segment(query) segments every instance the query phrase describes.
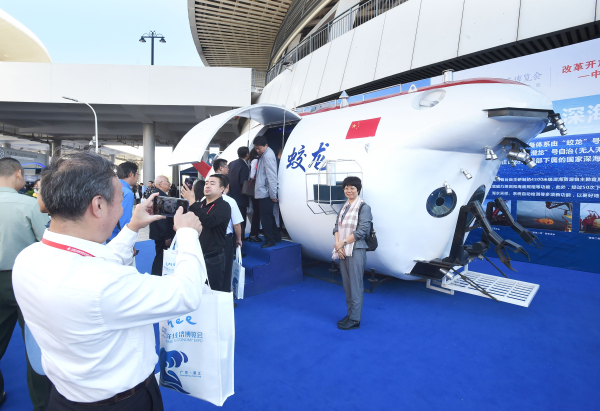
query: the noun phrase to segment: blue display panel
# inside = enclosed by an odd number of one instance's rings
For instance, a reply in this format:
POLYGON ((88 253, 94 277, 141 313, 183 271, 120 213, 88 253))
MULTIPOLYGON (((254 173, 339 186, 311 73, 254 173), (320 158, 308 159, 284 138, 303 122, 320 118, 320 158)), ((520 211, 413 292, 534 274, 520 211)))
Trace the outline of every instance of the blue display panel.
MULTIPOLYGON (((500 197, 509 202, 512 216, 522 225, 537 235, 544 246, 540 251, 530 246, 525 247, 534 263, 600 273, 600 133, 546 137, 538 137, 530 142, 531 156, 537 164, 535 168, 530 169, 520 163, 514 168, 505 160, 501 166, 497 176, 501 179, 493 184, 488 194, 487 201, 500 197)), ((494 222, 494 228, 500 236, 524 245, 522 240, 512 229, 494 222)), ((478 241, 482 233, 478 228, 469 235, 467 243, 478 241)), ((511 254, 511 258, 522 261, 527 261, 523 256, 511 254)), ((495 252, 491 250, 488 256, 495 256, 495 252)))

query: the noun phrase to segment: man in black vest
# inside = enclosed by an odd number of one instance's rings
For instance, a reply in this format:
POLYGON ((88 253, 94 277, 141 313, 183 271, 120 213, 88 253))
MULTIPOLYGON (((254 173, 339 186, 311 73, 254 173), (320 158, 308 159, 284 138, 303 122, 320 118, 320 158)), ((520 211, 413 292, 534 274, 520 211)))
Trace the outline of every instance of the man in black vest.
POLYGON ((221 197, 226 188, 226 180, 222 174, 213 174, 205 180, 203 192, 205 197, 203 201, 193 201, 203 194, 200 190, 202 182, 196 182, 193 194, 188 195, 188 190, 182 187, 182 193, 191 203, 189 210, 198 216, 203 228, 199 239, 204 257, 208 279, 213 290, 231 292, 231 284, 225 284, 225 250, 226 232, 231 216, 231 206, 221 197))
POLYGON ((234 199, 238 205, 239 208, 242 215, 243 221, 241 224, 242 238, 245 238, 246 217, 247 209, 249 202, 249 197, 241 193, 242 188, 245 181, 249 180, 250 170, 247 162, 249 158, 249 149, 244 146, 237 149, 237 153, 239 158, 229 164, 229 172, 228 176, 230 181, 229 191, 228 195, 234 199))

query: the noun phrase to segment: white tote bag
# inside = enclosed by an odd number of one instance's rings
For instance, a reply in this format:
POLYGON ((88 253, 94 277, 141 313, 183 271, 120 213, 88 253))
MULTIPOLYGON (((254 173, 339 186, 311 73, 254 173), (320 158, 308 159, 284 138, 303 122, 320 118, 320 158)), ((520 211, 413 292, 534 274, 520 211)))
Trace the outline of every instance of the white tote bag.
POLYGON ((200 308, 196 311, 172 320, 160 322, 160 347, 159 360, 160 370, 159 385, 210 402, 215 405, 222 406, 226 399, 234 393, 234 356, 235 332, 232 293, 214 291, 205 285, 200 308))
POLYGON ((233 263, 232 270, 232 281, 231 288, 235 298, 239 299, 243 299, 244 295, 245 275, 245 269, 242 265, 241 247, 236 247, 236 258, 233 263))
POLYGON ((176 263, 176 255, 177 257, 176 244, 177 237, 176 233, 173 239, 169 248, 163 252, 163 263, 162 274, 163 276, 168 275, 173 275, 176 263))

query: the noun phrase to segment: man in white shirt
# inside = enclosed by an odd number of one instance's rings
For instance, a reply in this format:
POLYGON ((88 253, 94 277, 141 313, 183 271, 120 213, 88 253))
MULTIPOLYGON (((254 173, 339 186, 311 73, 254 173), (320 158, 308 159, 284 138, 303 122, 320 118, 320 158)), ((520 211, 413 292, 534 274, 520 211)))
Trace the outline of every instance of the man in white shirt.
POLYGON ((13 287, 25 320, 41 349, 43 369, 54 385, 50 395, 47 410, 93 410, 163 411, 162 398, 153 372, 157 359, 152 323, 175 318, 199 308, 206 272, 198 237, 201 227, 199 220, 193 213, 184 214, 180 208, 174 218, 180 241, 174 275, 162 277, 140 274, 134 267, 126 266, 133 258, 132 250, 138 230, 163 217, 151 215, 153 195, 143 203, 137 206, 131 220, 107 246, 103 245, 122 214, 122 189, 109 161, 95 154, 87 152, 62 157, 48 166, 42 179, 42 194, 45 205, 52 216, 52 221, 41 242, 29 246, 18 255, 13 270, 13 287))

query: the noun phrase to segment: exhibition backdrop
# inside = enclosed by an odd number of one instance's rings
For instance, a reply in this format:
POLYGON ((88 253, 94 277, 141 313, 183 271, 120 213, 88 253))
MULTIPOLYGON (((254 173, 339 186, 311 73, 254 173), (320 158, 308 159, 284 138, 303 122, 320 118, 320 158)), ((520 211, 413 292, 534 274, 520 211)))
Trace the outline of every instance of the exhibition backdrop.
MULTIPOLYGON (((541 251, 525 245, 533 263, 600 273, 600 53, 600 40, 593 40, 575 45, 455 73, 455 80, 477 77, 489 77, 504 78, 525 83, 545 94, 553 101, 554 111, 560 113, 568 129, 568 135, 561 137, 557 130, 542 134, 531 142, 531 155, 537 166, 531 170, 521 163, 512 168, 505 160, 501 166, 498 175, 501 179, 492 185, 486 201, 501 197, 508 202, 513 216, 519 223, 537 235, 543 244, 541 251)), ((494 221, 494 228, 503 238, 524 244, 518 235, 501 221, 494 221)), ((477 241, 481 234, 481 230, 475 230, 469 235, 468 244, 477 241)), ((526 261, 523 256, 511 254, 517 260, 526 261)), ((487 256, 497 256, 492 249, 487 256)), ((440 82, 438 77, 431 82, 440 82)))

